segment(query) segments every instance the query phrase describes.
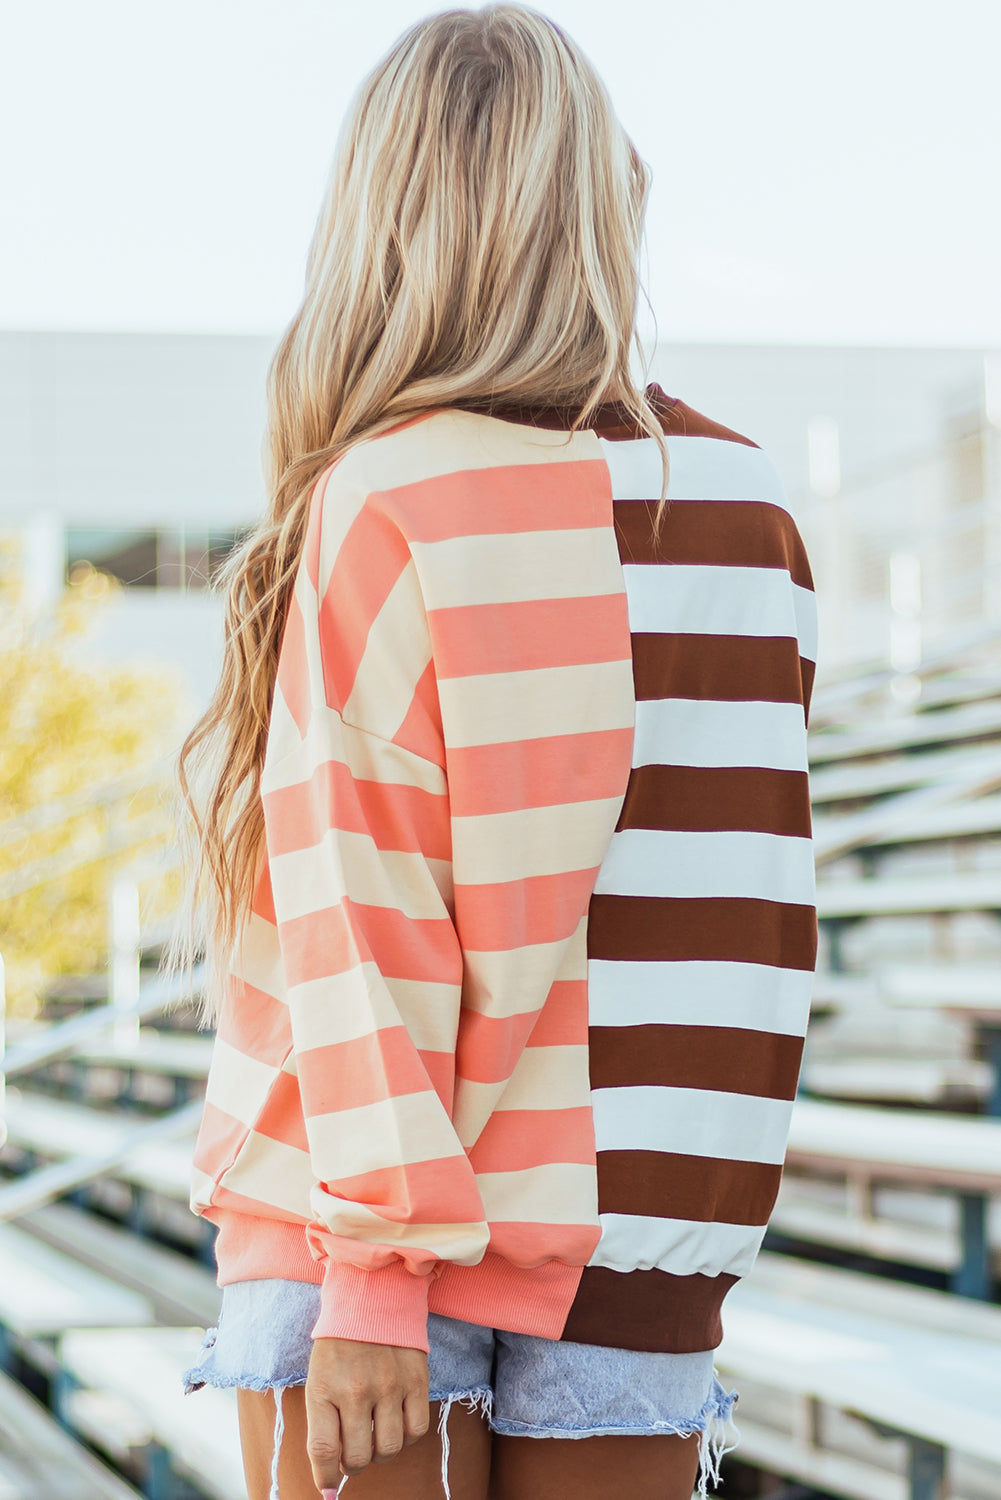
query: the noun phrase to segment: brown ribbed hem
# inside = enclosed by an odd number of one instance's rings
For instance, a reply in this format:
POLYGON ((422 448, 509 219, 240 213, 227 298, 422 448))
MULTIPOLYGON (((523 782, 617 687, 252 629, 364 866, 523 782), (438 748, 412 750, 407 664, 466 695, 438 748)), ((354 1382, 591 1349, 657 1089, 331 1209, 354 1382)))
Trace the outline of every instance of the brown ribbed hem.
POLYGON ((726 1272, 712 1278, 699 1273, 683 1276, 654 1269, 621 1273, 607 1268, 591 1267, 585 1269, 562 1334, 564 1341, 650 1352, 689 1353, 715 1348, 722 1342, 723 1332, 720 1310, 725 1295, 739 1278, 726 1272))

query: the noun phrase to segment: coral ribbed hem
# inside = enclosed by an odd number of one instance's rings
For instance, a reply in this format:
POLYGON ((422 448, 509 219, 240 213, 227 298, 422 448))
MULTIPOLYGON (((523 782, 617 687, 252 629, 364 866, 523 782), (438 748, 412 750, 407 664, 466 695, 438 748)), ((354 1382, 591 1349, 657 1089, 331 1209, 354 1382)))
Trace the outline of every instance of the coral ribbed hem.
POLYGON ((323 1263, 314 1258, 307 1243, 304 1223, 246 1214, 234 1209, 212 1206, 203 1211, 203 1216, 217 1224, 214 1252, 217 1268, 217 1286, 244 1280, 282 1278, 317 1283, 323 1280, 323 1263))
POLYGON ((521 1268, 489 1250, 476 1266, 439 1263, 437 1275, 414 1275, 400 1261, 373 1272, 330 1260, 313 1258, 306 1240, 306 1224, 246 1214, 234 1209, 212 1206, 203 1214, 218 1225, 215 1247, 218 1285, 253 1279, 283 1278, 321 1284, 321 1310, 311 1336, 338 1337, 427 1350, 427 1311, 485 1326, 560 1339, 581 1280, 582 1268, 553 1260, 531 1268, 521 1268))
POLYGON ((551 1260, 533 1268, 517 1267, 500 1255, 488 1251, 479 1264, 470 1267, 447 1262, 429 1289, 429 1310, 434 1313, 490 1327, 555 1339, 560 1339, 582 1275, 582 1267, 551 1260))
POLYGON ((312 1332, 312 1338, 335 1337, 428 1351, 427 1320, 429 1275, 413 1274, 399 1261, 375 1270, 365 1270, 342 1262, 328 1261, 321 1289, 321 1310, 312 1332))

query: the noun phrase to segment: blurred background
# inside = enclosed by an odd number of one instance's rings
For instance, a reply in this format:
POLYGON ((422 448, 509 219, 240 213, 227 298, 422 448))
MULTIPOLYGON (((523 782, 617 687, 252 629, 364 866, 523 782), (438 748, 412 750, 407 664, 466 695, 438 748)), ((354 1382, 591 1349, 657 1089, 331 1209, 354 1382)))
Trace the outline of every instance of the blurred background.
MULTIPOLYGON (((739 1388, 740 1446, 722 1462, 722 1497, 999 1500, 1001 1496, 1001 217, 1001 9, 994 0, 809 2, 559 0, 547 9, 589 51, 654 178, 644 253, 646 378, 766 447, 778 465, 813 564, 820 614, 820 653, 810 735, 822 952, 780 1196, 754 1271, 726 1300, 719 1370, 739 1388)), ((424 7, 398 0, 361 8, 342 0, 0 0, 0 948, 6 972, 6 1083, 0 1175, 0 1495, 5 1500, 235 1500, 243 1491, 231 1391, 181 1397, 178 1378, 218 1309, 208 1225, 187 1210, 188 1162, 211 1047, 186 986, 156 971, 178 892, 170 761, 215 684, 223 623, 214 572, 263 505, 261 447, 267 362, 300 297, 308 243, 343 112, 361 76, 424 7)))

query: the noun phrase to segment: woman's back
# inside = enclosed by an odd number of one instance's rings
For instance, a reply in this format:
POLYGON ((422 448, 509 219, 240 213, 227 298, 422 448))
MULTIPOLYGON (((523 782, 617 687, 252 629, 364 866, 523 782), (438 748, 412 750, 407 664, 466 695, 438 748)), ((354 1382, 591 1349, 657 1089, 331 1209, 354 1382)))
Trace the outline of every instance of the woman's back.
POLYGON ((407 1344, 429 1309, 496 1327, 619 1347, 680 1352, 718 1345, 722 1297, 753 1263, 777 1192, 808 1015, 817 940, 805 738, 816 640, 810 568, 772 463, 758 446, 651 388, 647 394, 668 439, 671 481, 659 536, 653 522, 662 476, 659 447, 611 403, 568 441, 569 414, 553 409, 437 410, 355 447, 319 479, 280 658, 263 781, 267 849, 251 918, 226 996, 196 1158, 191 1207, 217 1222, 220 1282, 281 1275, 321 1280, 320 1256, 330 1258, 318 1333, 407 1344))

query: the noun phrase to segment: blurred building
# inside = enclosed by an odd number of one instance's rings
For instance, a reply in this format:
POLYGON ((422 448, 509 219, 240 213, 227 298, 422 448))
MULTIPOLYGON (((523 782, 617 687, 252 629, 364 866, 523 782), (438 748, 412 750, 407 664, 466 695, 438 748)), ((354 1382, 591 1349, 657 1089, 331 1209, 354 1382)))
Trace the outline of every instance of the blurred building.
MULTIPOLYGON (((1001 354, 991 350, 661 344, 650 371, 666 390, 761 443, 775 459, 812 555, 821 617, 821 672, 834 675, 873 662, 889 662, 898 674, 901 699, 918 690, 913 668, 943 643, 1001 626, 1001 354)), ((238 336, 0 332, 0 528, 19 533, 32 589, 42 602, 58 590, 74 565, 84 560, 118 575, 127 587, 87 644, 90 651, 119 659, 171 661, 184 674, 196 701, 203 701, 216 677, 222 604, 206 587, 215 565, 262 508, 261 462, 266 370, 274 345, 270 339, 238 336)))

